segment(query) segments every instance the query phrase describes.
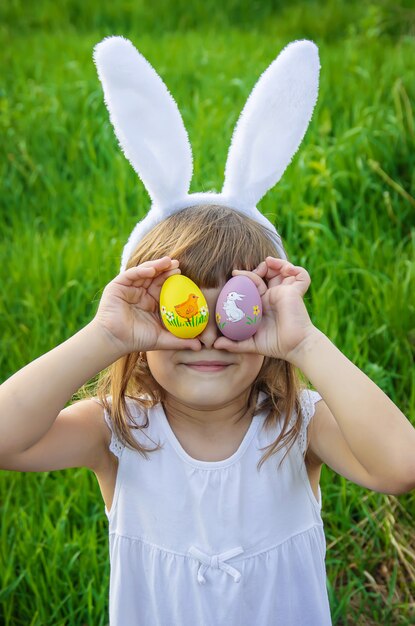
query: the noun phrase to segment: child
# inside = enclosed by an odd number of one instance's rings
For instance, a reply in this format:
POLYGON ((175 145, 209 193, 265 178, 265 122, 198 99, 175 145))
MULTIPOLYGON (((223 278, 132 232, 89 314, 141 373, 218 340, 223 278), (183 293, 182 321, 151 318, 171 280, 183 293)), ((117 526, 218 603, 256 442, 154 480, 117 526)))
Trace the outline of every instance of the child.
POLYGON ((378 492, 401 494, 415 487, 415 430, 402 413, 366 375, 348 360, 312 322, 302 301, 311 281, 306 269, 288 263, 282 243, 272 224, 251 212, 216 202, 217 196, 182 207, 178 199, 169 214, 153 206, 147 218, 138 224, 124 249, 122 271, 105 288, 94 319, 67 341, 20 370, 0 387, 0 468, 22 471, 47 471, 71 467, 89 467, 97 476, 108 516, 111 566, 110 591, 111 626, 147 625, 324 626, 332 624, 326 588, 325 548, 319 479, 323 463, 354 482, 378 492), (163 326, 159 311, 160 290, 167 277, 181 273, 195 282, 204 293, 211 313, 225 281, 236 275, 249 276, 257 287, 263 307, 263 320, 253 337, 236 343, 221 335, 213 315, 197 338, 178 339, 163 326), (104 369, 95 397, 63 407, 82 384, 104 369), (297 370, 301 370, 317 391, 306 389, 297 370))

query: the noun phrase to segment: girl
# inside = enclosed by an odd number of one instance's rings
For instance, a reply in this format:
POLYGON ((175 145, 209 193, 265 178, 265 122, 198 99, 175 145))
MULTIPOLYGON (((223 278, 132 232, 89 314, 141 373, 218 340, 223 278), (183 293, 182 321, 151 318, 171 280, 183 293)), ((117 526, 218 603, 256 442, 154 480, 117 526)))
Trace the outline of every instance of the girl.
POLYGON ((262 76, 247 103, 232 139, 222 194, 187 194, 191 175, 191 155, 187 137, 175 103, 152 68, 124 38, 111 38, 98 45, 96 60, 116 133, 128 158, 144 180, 153 202, 148 216, 135 227, 124 249, 120 274, 105 287, 95 318, 67 341, 20 370, 0 387, 0 468, 22 471, 47 471, 72 467, 90 467, 99 482, 109 522, 110 561, 110 617, 112 626, 274 626, 329 626, 331 622, 326 586, 325 548, 319 479, 323 462, 353 482, 382 493, 402 494, 415 486, 415 429, 387 396, 340 352, 312 322, 302 301, 311 281, 306 269, 289 264, 280 236, 255 205, 281 175, 304 135, 317 95, 318 55, 312 42, 291 43, 262 76), (204 330, 193 339, 178 339, 163 327, 159 312, 160 290, 166 278, 181 272, 200 287, 212 312, 220 291, 230 276, 243 275, 253 279, 262 302, 263 320, 253 337, 239 342, 222 337, 213 314, 204 330), (64 407, 78 388, 105 368, 94 397, 64 407), (317 390, 312 392, 302 383, 301 372, 317 390))
POLYGON ((311 321, 303 301, 311 280, 306 270, 278 258, 264 226, 226 207, 202 206, 182 210, 159 224, 142 239, 125 270, 105 287, 95 318, 74 336, 19 371, 0 387, 1 468, 22 471, 48 471, 71 467, 88 467, 97 475, 109 521, 111 570, 110 585, 111 625, 244 625, 325 626, 331 623, 325 580, 325 548, 319 482, 322 463, 365 488, 394 495, 414 488, 415 431, 402 413, 366 375, 350 362, 311 321), (212 312, 223 284, 233 275, 247 275, 256 283, 263 303, 263 320, 255 336, 237 343, 222 336, 212 315, 205 329, 194 339, 178 339, 163 327, 157 307, 163 280, 181 271, 200 286, 212 312), (110 365, 100 380, 97 396, 62 408, 84 382, 110 365), (304 388, 297 367, 310 379, 318 392, 304 388))

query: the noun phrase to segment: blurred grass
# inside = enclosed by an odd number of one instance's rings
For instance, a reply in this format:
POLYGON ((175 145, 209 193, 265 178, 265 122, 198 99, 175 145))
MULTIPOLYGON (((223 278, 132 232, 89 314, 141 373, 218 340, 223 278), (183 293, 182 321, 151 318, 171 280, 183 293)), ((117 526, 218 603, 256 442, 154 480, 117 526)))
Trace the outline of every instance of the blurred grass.
MULTIPOLYGON (((315 324, 389 395, 415 425, 415 243, 414 56, 415 10, 410 2, 259 2, 194 2, 160 0, 101 4, 76 0, 27 2, 11 0, 0 5, 0 97, 1 239, 0 252, 2 345, 0 367, 2 381, 79 330, 94 316, 103 287, 118 273, 121 250, 136 221, 150 207, 147 193, 117 146, 92 60, 92 46, 110 33, 128 36, 160 73, 177 102, 190 136, 194 157, 194 175, 190 191, 220 189, 232 130, 246 99, 260 74, 290 40, 310 37, 319 45, 322 68, 319 100, 307 135, 281 181, 260 203, 261 210, 277 223, 293 263, 305 265, 313 280, 305 301, 315 324)), ((107 525, 98 485, 89 470, 78 469, 40 474, 0 473, 0 623, 7 625, 106 625, 108 584, 107 525)), ((397 497, 367 491, 324 468, 321 482, 327 542, 327 573, 334 625, 415 624, 415 492, 397 497)))

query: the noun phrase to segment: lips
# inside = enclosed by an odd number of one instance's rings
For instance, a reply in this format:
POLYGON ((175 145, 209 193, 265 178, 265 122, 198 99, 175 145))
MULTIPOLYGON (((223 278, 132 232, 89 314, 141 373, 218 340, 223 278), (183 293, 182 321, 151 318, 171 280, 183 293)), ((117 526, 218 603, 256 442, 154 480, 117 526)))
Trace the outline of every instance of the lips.
POLYGON ((195 371, 206 372, 216 372, 221 371, 233 364, 220 361, 198 361, 196 362, 188 363, 184 363, 185 366, 195 371))
POLYGON ((204 366, 226 366, 231 364, 226 362, 220 361, 199 361, 195 362, 185 363, 185 365, 204 366))

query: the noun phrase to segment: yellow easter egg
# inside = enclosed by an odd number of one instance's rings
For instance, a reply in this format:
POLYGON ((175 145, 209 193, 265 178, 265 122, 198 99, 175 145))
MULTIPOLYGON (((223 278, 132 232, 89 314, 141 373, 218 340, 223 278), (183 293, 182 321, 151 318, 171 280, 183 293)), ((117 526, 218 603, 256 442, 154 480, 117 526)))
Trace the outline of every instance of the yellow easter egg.
POLYGON ((160 294, 160 313, 164 326, 174 335, 181 338, 194 338, 202 332, 208 323, 209 315, 207 303, 202 292, 196 284, 188 278, 180 274, 176 274, 167 278, 162 286, 160 294))

